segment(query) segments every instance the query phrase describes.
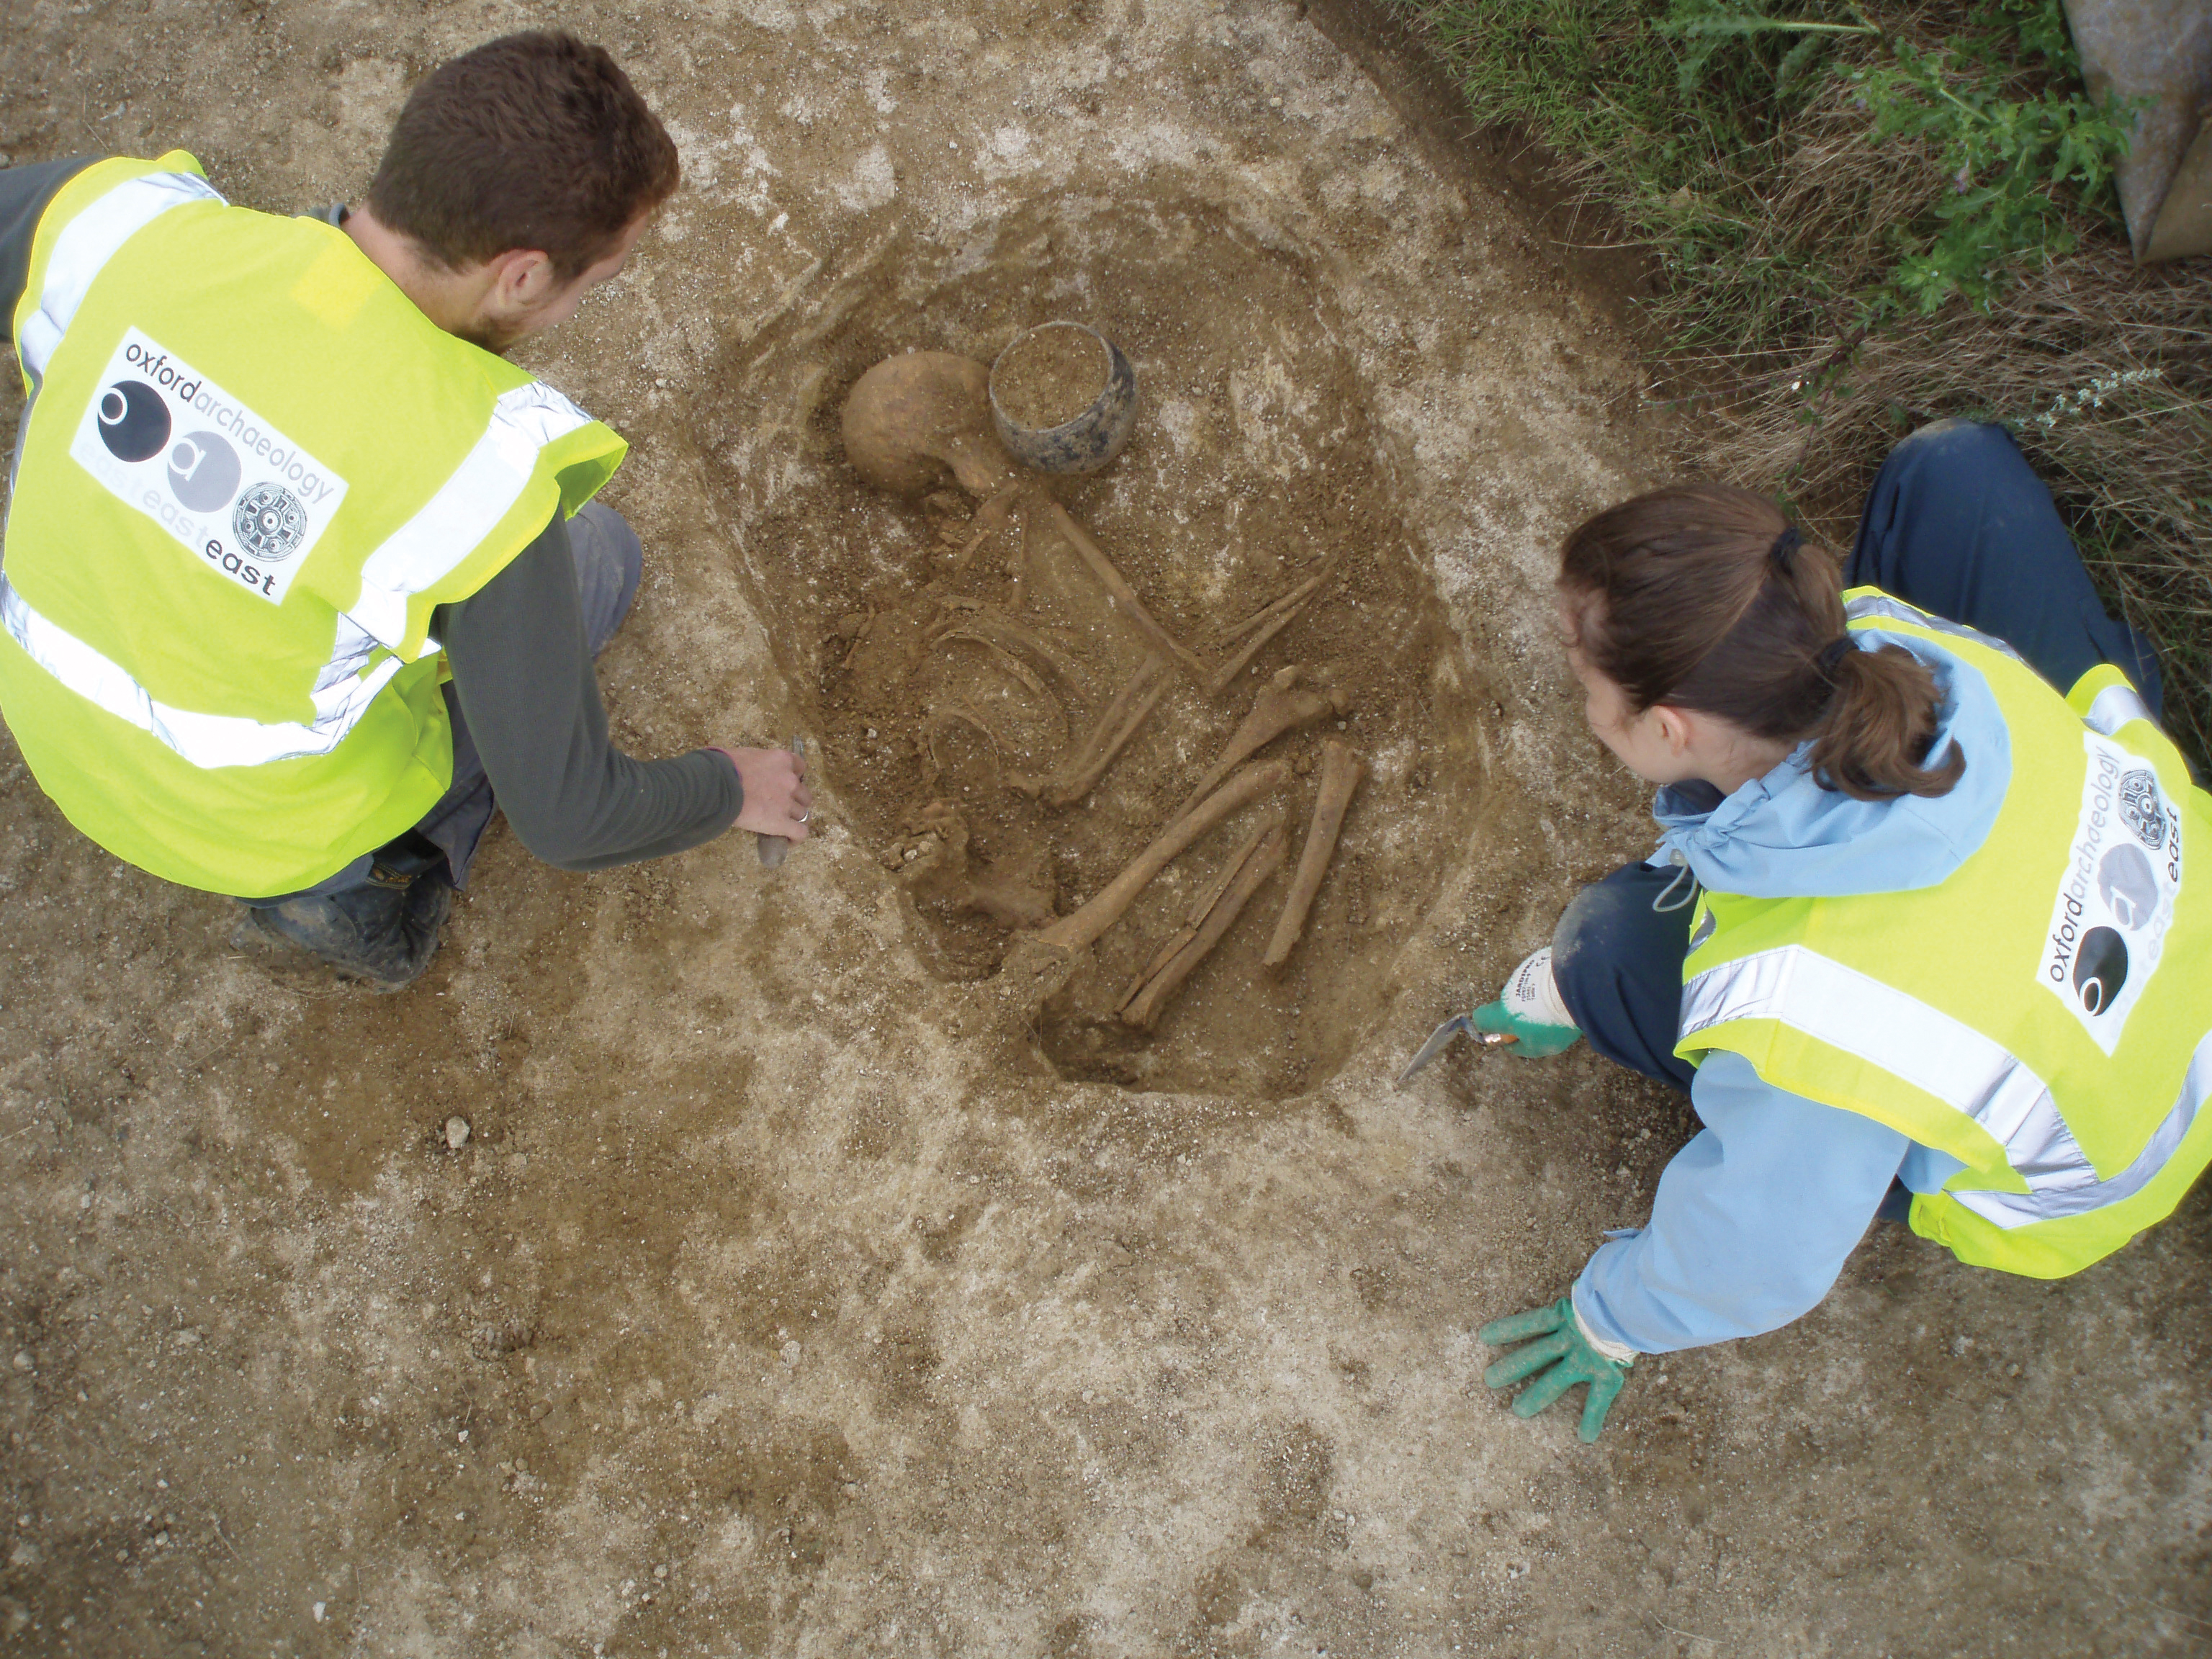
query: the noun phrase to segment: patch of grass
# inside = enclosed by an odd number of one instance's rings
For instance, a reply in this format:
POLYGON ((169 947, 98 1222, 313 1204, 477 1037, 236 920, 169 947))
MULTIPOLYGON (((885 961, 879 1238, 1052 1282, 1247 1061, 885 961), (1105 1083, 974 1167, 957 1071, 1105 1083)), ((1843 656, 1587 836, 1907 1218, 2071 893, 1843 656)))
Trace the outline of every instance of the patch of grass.
POLYGON ((1691 386, 1712 464, 1740 481, 1780 495, 1832 542, 1846 536, 1875 465, 1903 432, 1942 415, 2005 422, 2051 486, 2108 599, 2157 641, 2167 668, 2167 724, 2203 769, 2212 755, 2212 293, 2201 261, 2138 271, 2131 264, 2111 179, 2133 112, 2093 102, 2083 91, 2058 0, 1394 0, 1455 74, 1477 118, 1526 130, 1559 156, 1583 198, 1658 258, 1668 281, 1650 311, 1665 355, 1691 386))

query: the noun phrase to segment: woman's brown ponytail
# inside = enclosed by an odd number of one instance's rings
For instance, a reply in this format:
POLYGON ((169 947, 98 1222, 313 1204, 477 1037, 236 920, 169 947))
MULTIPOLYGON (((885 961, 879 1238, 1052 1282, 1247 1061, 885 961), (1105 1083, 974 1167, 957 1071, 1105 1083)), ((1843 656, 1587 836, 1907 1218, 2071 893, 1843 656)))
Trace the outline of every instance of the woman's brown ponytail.
POLYGON ((1859 799, 1879 799, 1902 794, 1939 796, 1948 792, 1964 773, 1965 759, 1954 744, 1938 767, 1923 766, 1935 731, 1936 696, 1930 669, 1897 646, 1887 646, 1874 653, 1854 649, 1842 654, 1831 677, 1835 690, 1810 756, 1811 765, 1823 783, 1859 799))
POLYGON ((1595 516, 1566 538, 1559 580, 1576 644, 1593 665, 1621 688, 1636 713, 1661 702, 1715 715, 1759 738, 1794 743, 1812 739, 1811 764, 1820 784, 1860 799, 1945 794, 1964 773, 1965 759, 1954 744, 1937 766, 1926 764, 1937 726, 1938 692, 1931 670, 1899 647, 1859 651, 1847 642, 1837 562, 1821 550, 1802 544, 1779 508, 1762 496, 1727 485, 1691 484, 1648 493, 1595 516))

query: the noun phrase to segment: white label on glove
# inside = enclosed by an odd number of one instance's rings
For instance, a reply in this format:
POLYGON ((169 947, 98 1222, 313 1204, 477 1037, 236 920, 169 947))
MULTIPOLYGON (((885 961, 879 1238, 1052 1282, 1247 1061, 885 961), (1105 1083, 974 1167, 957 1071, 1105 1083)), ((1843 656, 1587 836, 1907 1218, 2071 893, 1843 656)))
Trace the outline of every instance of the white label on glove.
POLYGON ((1508 1013, 1533 1023, 1570 1030, 1580 1030, 1559 995, 1553 970, 1553 949, 1547 945, 1527 957, 1510 977, 1500 994, 1500 1000, 1508 1013))

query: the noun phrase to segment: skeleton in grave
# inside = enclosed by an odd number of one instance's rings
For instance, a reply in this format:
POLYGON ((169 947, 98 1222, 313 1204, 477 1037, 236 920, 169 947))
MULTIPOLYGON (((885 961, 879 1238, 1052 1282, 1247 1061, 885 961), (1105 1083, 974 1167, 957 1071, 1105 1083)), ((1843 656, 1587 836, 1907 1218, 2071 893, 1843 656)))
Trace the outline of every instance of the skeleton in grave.
MULTIPOLYGON (((1055 810, 1076 804, 1096 787, 1159 703, 1176 671, 1210 697, 1222 696, 1261 648, 1296 621, 1333 574, 1327 567, 1293 585, 1227 630, 1219 662, 1205 660, 1160 623, 1087 528, 1051 496, 1048 478, 1016 463, 994 430, 987 366, 951 353, 912 351, 877 364, 856 382, 842 414, 847 456, 869 485, 914 500, 955 485, 977 504, 953 568, 963 572, 981 545, 1012 523, 1019 526, 1004 607, 964 599, 951 602, 933 644, 975 649, 1060 712, 1070 737, 1060 759, 1043 775, 1007 771, 1006 784, 1055 810), (1023 621, 1030 568, 1043 539, 1055 535, 1073 550, 1150 653, 1078 738, 1066 704, 1083 701, 1079 679, 1056 645, 1023 621)), ((970 857, 966 825, 951 801, 933 801, 913 827, 923 832, 921 851, 903 866, 909 890, 1020 928, 1029 954, 1072 958, 1118 922, 1152 880, 1185 848, 1241 809, 1273 799, 1291 777, 1285 763, 1244 763, 1281 735, 1345 710, 1325 681, 1291 665, 1264 683, 1243 720, 1157 838, 1084 906, 1054 921, 1048 878, 1033 862, 1016 870, 988 867, 970 857)), ((1213 949, 1288 855, 1279 809, 1269 809, 1121 997, 1117 1012, 1127 1024, 1149 1030, 1168 1000, 1213 949)), ((1328 744, 1315 806, 1298 863, 1265 956, 1268 969, 1280 969, 1297 946, 1364 765, 1343 743, 1328 744)), ((955 698, 938 705, 923 721, 921 755, 930 776, 942 772, 937 739, 958 725, 974 728, 1001 755, 1009 746, 974 707, 955 698)))

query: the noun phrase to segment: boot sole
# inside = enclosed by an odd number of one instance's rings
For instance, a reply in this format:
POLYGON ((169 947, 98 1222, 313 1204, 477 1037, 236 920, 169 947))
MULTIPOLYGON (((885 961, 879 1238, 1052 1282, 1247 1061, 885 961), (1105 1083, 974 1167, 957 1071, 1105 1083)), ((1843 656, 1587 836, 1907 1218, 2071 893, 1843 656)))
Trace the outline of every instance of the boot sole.
POLYGON ((266 969, 304 968, 313 963, 344 983, 361 985, 378 994, 394 994, 419 981, 431 958, 426 957, 422 968, 406 979, 395 981, 375 976, 351 964, 331 961, 291 939, 263 926, 258 908, 245 906, 245 913, 234 927, 230 944, 241 953, 258 959, 266 969))

